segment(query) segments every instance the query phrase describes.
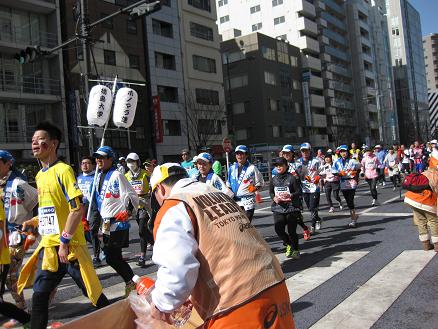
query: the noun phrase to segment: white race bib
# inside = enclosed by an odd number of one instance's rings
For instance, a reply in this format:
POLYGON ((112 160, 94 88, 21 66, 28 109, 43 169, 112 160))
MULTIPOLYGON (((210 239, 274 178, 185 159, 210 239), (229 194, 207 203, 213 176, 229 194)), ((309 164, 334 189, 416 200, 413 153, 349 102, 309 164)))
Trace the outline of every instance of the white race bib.
POLYGON ((38 230, 41 235, 44 235, 59 234, 59 228, 58 219, 56 214, 55 207, 40 207, 38 210, 39 225, 38 230))
POLYGON ((242 197, 241 202, 241 206, 245 207, 244 208, 244 210, 250 210, 255 208, 255 197, 242 197))
POLYGON ((278 201, 289 202, 291 201, 291 194, 288 187, 274 187, 274 192, 275 196, 280 200, 278 201))

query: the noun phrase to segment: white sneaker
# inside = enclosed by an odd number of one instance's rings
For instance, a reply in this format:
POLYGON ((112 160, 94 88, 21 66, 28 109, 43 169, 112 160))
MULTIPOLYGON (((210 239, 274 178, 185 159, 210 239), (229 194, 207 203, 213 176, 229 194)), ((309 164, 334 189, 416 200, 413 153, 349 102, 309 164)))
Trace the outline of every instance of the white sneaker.
POLYGON ((316 221, 315 228, 316 231, 319 231, 321 228, 321 222, 320 221, 316 221))
POLYGON ((339 209, 342 210, 343 210, 343 208, 342 204, 339 204, 339 209))
POLYGON ((393 191, 397 190, 396 189, 396 187, 393 187, 393 191))
POLYGON ((330 207, 329 212, 329 213, 333 213, 335 211, 334 207, 330 207))
POLYGON ((372 204, 373 207, 378 205, 378 203, 376 199, 373 199, 372 204))
POLYGON ((386 183, 384 181, 382 184, 382 187, 385 187, 386 183))

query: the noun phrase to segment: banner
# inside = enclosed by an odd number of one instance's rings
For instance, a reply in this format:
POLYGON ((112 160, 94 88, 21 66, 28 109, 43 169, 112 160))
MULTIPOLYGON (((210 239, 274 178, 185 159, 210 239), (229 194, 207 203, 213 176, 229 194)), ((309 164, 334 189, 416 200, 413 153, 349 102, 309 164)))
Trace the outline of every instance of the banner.
POLYGON ((159 96, 152 96, 152 106, 153 112, 154 124, 155 142, 158 143, 162 143, 163 141, 163 125, 161 117, 160 99, 159 96))

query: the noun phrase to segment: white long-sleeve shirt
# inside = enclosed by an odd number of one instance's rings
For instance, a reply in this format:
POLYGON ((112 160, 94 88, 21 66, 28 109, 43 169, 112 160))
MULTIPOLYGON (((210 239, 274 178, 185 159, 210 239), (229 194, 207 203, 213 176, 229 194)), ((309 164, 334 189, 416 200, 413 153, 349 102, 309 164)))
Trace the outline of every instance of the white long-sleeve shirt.
MULTIPOLYGON (((152 301, 161 312, 169 312, 174 310, 187 300, 197 281, 198 277, 199 263, 196 257, 198 249, 198 244, 194 236, 194 229, 191 221, 184 204, 181 202, 166 211, 161 221, 156 234, 156 239, 153 250, 153 262, 158 265, 157 279, 155 283, 155 288, 152 293, 152 301)), ((184 184, 184 180, 180 180, 172 189, 178 188, 178 184, 184 184)))

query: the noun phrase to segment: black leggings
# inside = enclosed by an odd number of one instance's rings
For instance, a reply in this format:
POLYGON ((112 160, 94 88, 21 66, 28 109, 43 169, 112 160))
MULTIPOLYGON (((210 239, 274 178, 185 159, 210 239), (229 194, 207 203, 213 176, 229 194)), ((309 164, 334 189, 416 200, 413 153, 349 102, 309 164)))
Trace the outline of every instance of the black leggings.
POLYGON ((250 222, 251 224, 254 215, 255 209, 245 210, 244 207, 241 206, 240 208, 244 211, 250 222))
POLYGON ((107 264, 111 266, 123 279, 127 283, 132 280, 134 274, 131 268, 127 262, 123 259, 122 254, 122 247, 112 247, 104 246, 103 250, 105 254, 107 264))
POLYGON ((325 184, 325 188, 326 198, 330 208, 334 207, 333 206, 333 203, 331 198, 332 190, 335 199, 340 205, 341 203, 341 199, 339 195, 339 182, 326 182, 325 184))
POLYGON ((2 264, 0 267, 1 271, 0 276, 0 298, 1 296, 0 305, 0 314, 8 318, 12 318, 18 321, 23 324, 24 324, 30 321, 30 314, 19 308, 15 305, 11 303, 2 300, 5 290, 5 286, 8 273, 10 268, 9 264, 2 264))
POLYGON ((371 194, 373 199, 377 200, 377 195, 378 197, 377 191, 377 187, 376 189, 378 178, 379 177, 375 177, 377 178, 367 179, 366 180, 370 188, 371 194))
POLYGON ((346 190, 342 190, 342 193, 346 201, 347 205, 350 211, 355 209, 354 199, 355 195, 355 189, 350 189, 346 190))
POLYGON ((154 242, 152 233, 149 231, 148 226, 149 216, 146 210, 144 209, 139 209, 137 213, 136 220, 139 227, 140 247, 141 254, 142 253, 146 253, 148 243, 152 245, 153 245, 154 242))
POLYGON ((309 193, 304 193, 303 196, 305 202, 311 214, 312 226, 313 227, 315 227, 317 221, 321 221, 321 219, 318 214, 318 210, 320 198, 320 192, 318 191, 319 192, 309 193))
POLYGON ((299 250, 298 237, 296 232, 297 224, 297 218, 301 217, 301 213, 297 212, 293 212, 291 213, 285 213, 287 214, 279 213, 274 213, 274 227, 277 234, 282 240, 285 245, 291 245, 293 250, 299 250), (286 225, 287 229, 288 233, 286 233, 286 225))

